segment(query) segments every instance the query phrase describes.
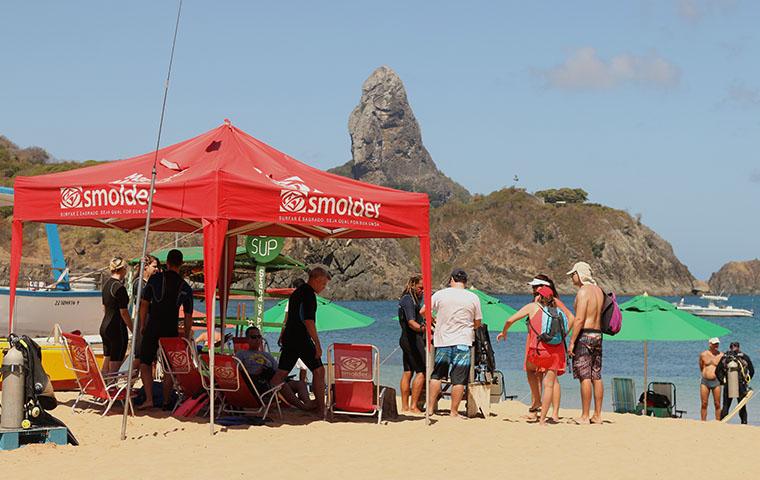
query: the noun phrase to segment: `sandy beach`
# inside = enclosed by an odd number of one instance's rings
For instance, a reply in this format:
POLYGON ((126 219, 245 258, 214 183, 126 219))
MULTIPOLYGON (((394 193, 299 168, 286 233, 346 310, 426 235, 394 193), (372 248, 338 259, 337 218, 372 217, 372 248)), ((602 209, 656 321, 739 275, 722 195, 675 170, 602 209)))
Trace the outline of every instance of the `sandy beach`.
MULTIPOLYGON (((336 478, 350 473, 363 479, 388 478, 438 478, 449 475, 465 478, 506 476, 532 478, 615 478, 619 479, 684 478, 718 474, 723 477, 760 471, 760 459, 751 453, 760 445, 760 431, 755 427, 681 420, 657 419, 606 413, 603 426, 579 426, 567 423, 542 427, 520 418, 527 408, 518 402, 503 402, 495 407, 489 419, 456 420, 435 415, 434 424, 426 428, 423 418, 407 417, 379 426, 368 419, 337 418, 333 423, 314 421, 299 413, 288 412, 263 426, 219 428, 212 438, 203 419, 181 421, 167 416, 130 418, 127 441, 118 440, 122 416, 118 413, 102 418, 94 412, 74 413, 64 404, 52 412, 71 427, 81 446, 30 445, 14 451, 0 452, 0 463, 16 476, 28 473, 36 477, 54 475, 58 478, 83 477, 117 479, 148 475, 166 478, 198 478, 209 474, 218 478, 271 475, 283 478, 336 478)), ((562 410, 563 423, 578 411, 562 410)), ((60 394, 58 399, 70 404, 71 393, 60 394)))

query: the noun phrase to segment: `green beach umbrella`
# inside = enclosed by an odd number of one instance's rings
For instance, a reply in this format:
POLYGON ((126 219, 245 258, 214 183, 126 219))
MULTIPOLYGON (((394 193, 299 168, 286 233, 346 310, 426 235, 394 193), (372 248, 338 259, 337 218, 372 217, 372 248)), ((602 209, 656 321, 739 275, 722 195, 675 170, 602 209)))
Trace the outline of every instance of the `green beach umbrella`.
POLYGON ((623 321, 621 331, 616 335, 605 338, 616 341, 691 341, 706 340, 713 337, 718 337, 731 333, 728 329, 676 308, 673 304, 659 298, 643 295, 634 298, 620 305, 623 321))
POLYGON ((644 345, 644 384, 645 390, 644 405, 646 405, 646 395, 648 384, 648 341, 690 341, 707 340, 713 337, 718 337, 731 333, 728 329, 676 308, 673 304, 661 299, 642 294, 620 305, 623 320, 620 332, 614 336, 607 336, 606 340, 621 341, 642 341, 644 345))
MULTIPOLYGON (((480 300, 483 317, 483 321, 487 326, 489 331, 494 331, 501 332, 507 319, 518 311, 502 302, 497 298, 475 288, 472 287, 468 290, 478 296, 480 300)), ((527 333, 527 328, 524 321, 518 321, 510 328, 510 332, 518 332, 527 333)))
MULTIPOLYGON (((317 296, 317 311, 316 328, 320 332, 366 327, 374 323, 374 319, 336 304, 331 301, 320 296, 317 296)), ((279 332, 285 316, 285 308, 289 299, 283 299, 274 306, 264 312, 264 332, 279 332)))

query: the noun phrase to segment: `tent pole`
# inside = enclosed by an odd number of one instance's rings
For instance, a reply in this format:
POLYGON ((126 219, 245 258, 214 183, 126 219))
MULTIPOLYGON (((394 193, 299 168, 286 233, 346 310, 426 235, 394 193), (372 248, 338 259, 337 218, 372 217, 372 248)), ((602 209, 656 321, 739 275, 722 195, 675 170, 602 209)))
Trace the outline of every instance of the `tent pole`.
MULTIPOLYGON (((210 391, 209 395, 210 403, 209 413, 210 419, 210 433, 213 437, 215 428, 214 426, 215 422, 215 348, 213 338, 213 328, 212 331, 212 338, 208 343, 210 347, 209 350, 209 363, 210 391)), ((214 325, 215 311, 215 300, 211 305, 212 319, 212 326, 214 325)), ((211 287, 216 289, 216 286, 211 287)))
POLYGON ((432 335, 431 331, 432 323, 431 299, 432 293, 431 291, 432 287, 430 251, 430 242, 429 235, 419 236, 421 265, 421 273, 423 278, 425 314, 426 352, 426 363, 425 384, 426 388, 425 415, 425 421, 426 425, 431 425, 430 414, 433 399, 430 394, 431 390, 430 386, 432 370, 431 360, 432 348, 432 335))
MULTIPOLYGON (((121 431, 121 440, 125 440, 128 414, 130 409, 133 372, 134 352, 135 348, 134 341, 135 336, 134 332, 137 327, 142 296, 144 261, 147 251, 148 241, 157 173, 156 168, 158 160, 158 152, 160 145, 163 124, 174 53, 182 5, 182 0, 179 1, 171 52, 164 93, 161 113, 157 137, 157 141, 151 174, 151 178, 146 217, 142 250, 139 271, 137 302, 133 310, 132 327, 133 339, 130 346, 130 351, 128 359, 128 382, 125 397, 126 399, 124 409, 121 431)), ((145 392, 146 396, 153 393, 152 392, 145 392)))

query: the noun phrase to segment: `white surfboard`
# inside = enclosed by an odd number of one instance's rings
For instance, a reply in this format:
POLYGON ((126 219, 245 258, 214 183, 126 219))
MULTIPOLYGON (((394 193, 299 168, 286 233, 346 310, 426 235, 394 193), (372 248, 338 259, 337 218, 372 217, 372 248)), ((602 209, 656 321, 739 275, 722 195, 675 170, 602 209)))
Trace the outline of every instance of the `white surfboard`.
POLYGON ((721 420, 721 423, 726 423, 732 419, 747 403, 752 397, 754 393, 754 391, 750 389, 747 392, 743 399, 742 399, 730 413, 721 420))

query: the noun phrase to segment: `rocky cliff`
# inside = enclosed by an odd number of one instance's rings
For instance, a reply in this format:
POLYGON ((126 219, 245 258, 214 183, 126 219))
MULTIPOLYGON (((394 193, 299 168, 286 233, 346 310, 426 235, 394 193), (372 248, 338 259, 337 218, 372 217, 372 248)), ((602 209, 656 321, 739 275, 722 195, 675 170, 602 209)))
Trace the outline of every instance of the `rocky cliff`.
POLYGON ((760 294, 760 259, 745 261, 735 261, 727 263, 716 272, 711 275, 709 282, 711 292, 733 294, 760 294))
POLYGON ((399 189, 428 193, 432 205, 438 206, 452 199, 464 200, 469 198, 469 192, 440 171, 423 145, 419 125, 409 104, 404 86, 398 75, 390 68, 384 66, 375 70, 364 83, 359 103, 350 115, 348 124, 352 151, 352 160, 330 171, 359 180, 399 189))

